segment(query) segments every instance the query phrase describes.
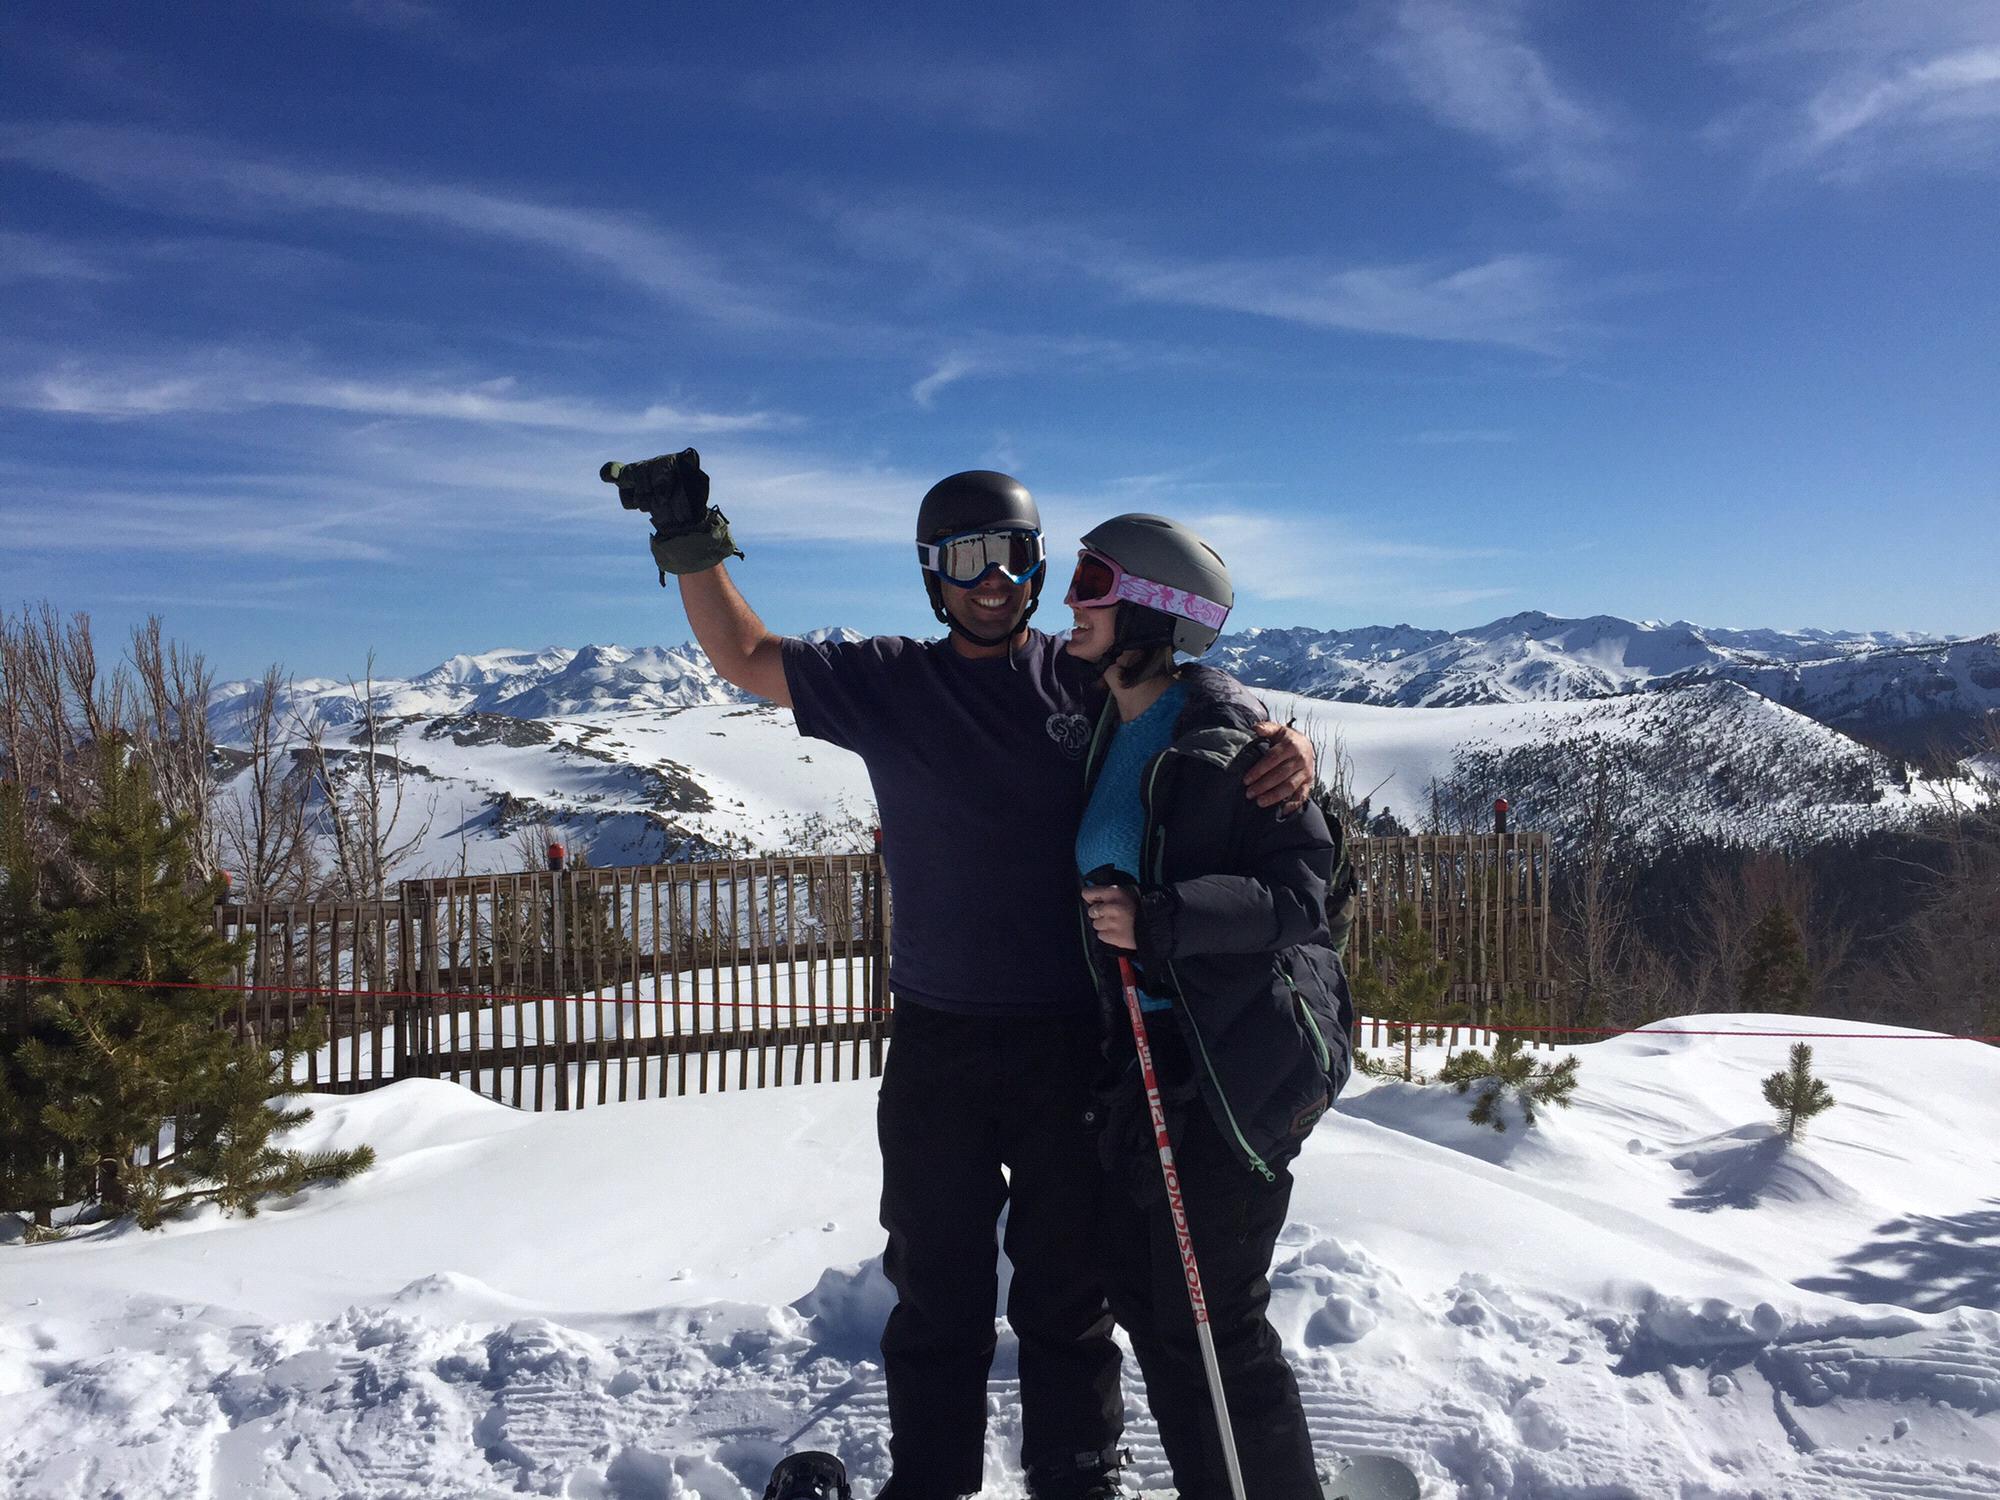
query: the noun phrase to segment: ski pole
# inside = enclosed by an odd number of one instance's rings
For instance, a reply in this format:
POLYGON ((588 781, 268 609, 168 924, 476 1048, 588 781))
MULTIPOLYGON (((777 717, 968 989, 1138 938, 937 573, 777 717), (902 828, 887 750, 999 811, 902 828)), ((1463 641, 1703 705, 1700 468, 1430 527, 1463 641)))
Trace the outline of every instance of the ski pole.
POLYGON ((1234 1500, 1247 1500, 1222 1385, 1220 1371, 1179 1180, 1132 963, 1121 954, 1118 961, 1128 1015, 1132 1029, 1178 1246, 1228 1475, 1234 1500))

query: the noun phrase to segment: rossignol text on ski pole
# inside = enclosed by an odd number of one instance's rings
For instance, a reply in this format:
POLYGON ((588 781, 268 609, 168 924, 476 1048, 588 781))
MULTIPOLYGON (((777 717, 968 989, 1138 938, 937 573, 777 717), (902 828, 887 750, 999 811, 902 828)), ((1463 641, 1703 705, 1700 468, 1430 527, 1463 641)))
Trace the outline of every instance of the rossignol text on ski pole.
POLYGON ((1186 1212, 1152 1057, 1134 970, 1129 958, 1119 955, 1119 970, 1162 1169, 1170 1214, 1172 1218, 1229 1480, 1234 1500, 1246 1500, 1246 1496, 1186 1212))

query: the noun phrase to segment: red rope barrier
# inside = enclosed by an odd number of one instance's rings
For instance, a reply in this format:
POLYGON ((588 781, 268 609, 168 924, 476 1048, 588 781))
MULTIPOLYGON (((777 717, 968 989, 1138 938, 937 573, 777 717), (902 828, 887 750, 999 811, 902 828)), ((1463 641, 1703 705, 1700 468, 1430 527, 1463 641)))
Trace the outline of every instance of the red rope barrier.
MULTIPOLYGON (((248 994, 269 993, 333 999, 354 998, 425 1001, 603 1004, 651 1004, 740 1009, 747 1002, 739 998, 673 1000, 672 996, 627 1000, 617 996, 524 994, 477 991, 439 992, 362 990, 299 986, 104 979, 0 974, 0 983, 181 989, 248 994)), ((1394 1022, 1366 1017, 1362 1020, 1390 1031, 1463 1031, 1498 1034, 1543 1034, 1604 1037, 1631 1036, 1774 1038, 1804 1040, 1921 1041, 1946 1040, 2000 1045, 2000 1035, 1986 1035, 1904 1031, 1887 1034, 1832 1031, 1591 1027, 1556 1025, 1482 1025, 1469 1022, 1394 1022)), ((864 1006, 822 1004, 815 1008, 830 1015, 891 1016, 893 1010, 864 1006)), ((759 999, 758 1006, 788 1008, 789 1000, 759 999)))

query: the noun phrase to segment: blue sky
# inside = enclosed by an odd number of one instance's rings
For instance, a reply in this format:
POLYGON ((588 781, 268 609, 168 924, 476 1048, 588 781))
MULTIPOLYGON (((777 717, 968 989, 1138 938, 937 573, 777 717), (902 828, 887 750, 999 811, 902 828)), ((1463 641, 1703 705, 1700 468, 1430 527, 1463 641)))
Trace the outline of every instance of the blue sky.
POLYGON ((276 659, 302 674, 416 670, 461 649, 686 638, 645 557, 644 529, 593 476, 600 461, 698 445, 749 556, 735 574, 773 626, 928 632, 908 536, 921 491, 956 468, 1004 467, 1037 492, 1058 554, 1104 514, 1155 509, 1202 527, 1233 565, 1240 625, 1471 624, 1521 610, 1970 634, 2000 627, 1994 561, 2000 478, 2000 7, 1990 0, 1606 5, 1595 0, 1383 0, 1337 5, 848 6, 520 5, 334 0, 180 6, 15 3, 0 54, 0 608, 46 597, 115 634, 152 611, 231 676, 276 659))

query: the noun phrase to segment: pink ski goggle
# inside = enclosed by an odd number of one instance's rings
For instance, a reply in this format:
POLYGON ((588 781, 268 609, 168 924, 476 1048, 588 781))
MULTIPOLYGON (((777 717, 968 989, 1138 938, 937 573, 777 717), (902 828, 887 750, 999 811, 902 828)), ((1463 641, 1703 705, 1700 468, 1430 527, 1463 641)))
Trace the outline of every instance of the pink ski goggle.
POLYGON ((1150 581, 1126 572, 1115 560, 1085 548, 1079 552, 1077 564, 1063 604, 1070 607, 1101 608, 1127 601, 1219 630, 1229 615, 1229 607, 1187 591, 1150 581))

